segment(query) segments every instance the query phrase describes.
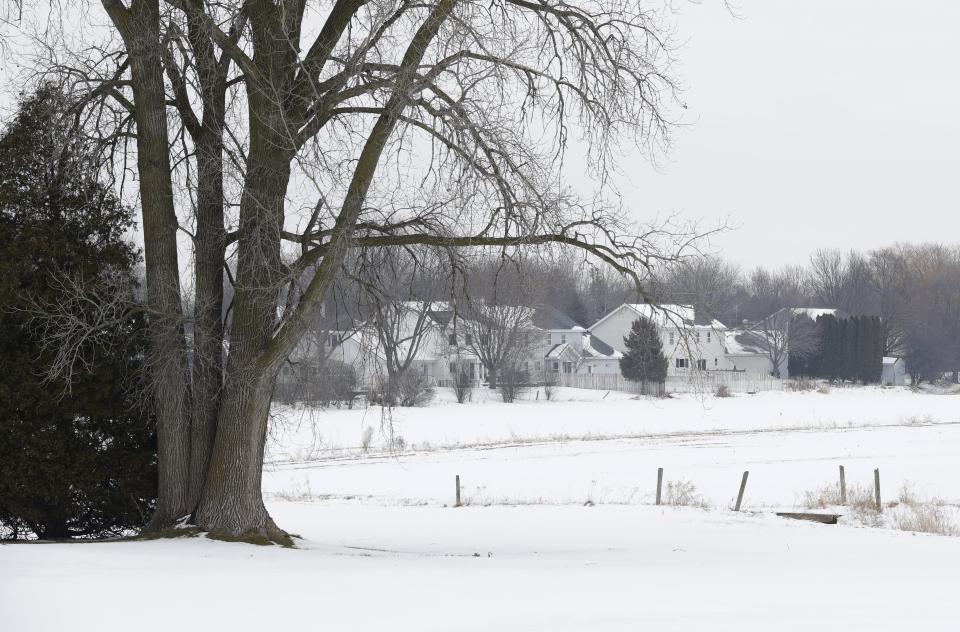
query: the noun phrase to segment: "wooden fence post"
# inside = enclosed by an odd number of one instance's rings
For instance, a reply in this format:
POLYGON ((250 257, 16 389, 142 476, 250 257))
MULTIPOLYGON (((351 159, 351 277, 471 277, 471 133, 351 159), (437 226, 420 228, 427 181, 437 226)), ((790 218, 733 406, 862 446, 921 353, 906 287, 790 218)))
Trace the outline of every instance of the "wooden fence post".
POLYGON ((847 501, 846 489, 845 478, 845 469, 843 465, 839 465, 840 487, 840 493, 841 505, 846 505, 847 501))
POLYGON ((656 497, 656 505, 660 506, 661 502, 661 494, 663 475, 663 469, 661 466, 658 470, 657 480, 656 497))
POLYGON ((876 507, 878 513, 882 511, 881 497, 880 484, 880 478, 879 469, 877 468, 874 472, 875 493, 876 507))
POLYGON ((456 475, 455 479, 455 483, 456 499, 455 507, 461 507, 461 493, 460 476, 456 475))
POLYGON ((735 511, 739 512, 740 510, 743 497, 749 473, 748 471, 744 471, 742 478, 735 507, 735 511))

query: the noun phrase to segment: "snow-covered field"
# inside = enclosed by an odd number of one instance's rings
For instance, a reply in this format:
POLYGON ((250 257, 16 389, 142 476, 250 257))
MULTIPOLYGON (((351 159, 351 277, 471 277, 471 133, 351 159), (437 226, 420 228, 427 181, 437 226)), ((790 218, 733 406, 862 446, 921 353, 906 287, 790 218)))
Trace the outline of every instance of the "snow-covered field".
POLYGON ((881 470, 884 501, 895 501, 905 483, 919 496, 942 498, 946 515, 955 520, 960 497, 960 397, 879 389, 839 389, 829 393, 770 393, 721 399, 686 396, 664 400, 635 400, 624 394, 563 390, 552 401, 458 404, 441 401, 429 408, 396 410, 389 419, 380 409, 319 411, 277 408, 264 487, 278 524, 303 537, 296 551, 193 539, 170 541, 0 546, 0 629, 18 630, 222 629, 451 630, 800 630, 816 625, 829 630, 957 630, 960 620, 954 597, 960 586, 960 538, 863 527, 851 520, 834 527, 775 518, 771 510, 803 506, 804 492, 837 482, 837 465, 846 465, 848 484, 871 485, 874 467, 881 470), (701 507, 652 507, 657 467, 665 468, 665 479, 694 483, 701 507), (743 470, 751 471, 742 514, 730 511, 743 470), (452 508, 456 474, 461 475, 465 507, 452 508))

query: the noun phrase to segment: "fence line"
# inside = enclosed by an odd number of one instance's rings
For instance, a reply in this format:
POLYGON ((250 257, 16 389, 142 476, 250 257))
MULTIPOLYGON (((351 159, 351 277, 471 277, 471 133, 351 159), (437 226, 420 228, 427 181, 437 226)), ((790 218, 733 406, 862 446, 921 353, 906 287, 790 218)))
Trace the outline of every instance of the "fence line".
POLYGON ((643 384, 626 380, 621 374, 561 374, 557 376, 559 386, 597 390, 613 390, 631 392, 647 395, 661 395, 665 393, 714 393, 722 384, 731 392, 781 391, 785 388, 782 380, 763 374, 719 371, 715 372, 707 372, 693 372, 688 376, 668 376, 664 384, 643 384))

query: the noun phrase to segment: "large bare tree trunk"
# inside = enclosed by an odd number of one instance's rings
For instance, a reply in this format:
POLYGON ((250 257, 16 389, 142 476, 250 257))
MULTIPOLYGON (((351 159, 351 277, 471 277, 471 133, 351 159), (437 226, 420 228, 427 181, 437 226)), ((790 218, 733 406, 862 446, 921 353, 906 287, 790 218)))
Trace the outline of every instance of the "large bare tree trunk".
POLYGON ((261 486, 263 454, 272 389, 275 378, 251 369, 241 372, 230 372, 221 403, 214 451, 211 460, 204 493, 196 515, 196 523, 216 536, 240 538, 258 541, 289 542, 288 538, 275 526, 263 503, 261 486))
POLYGON ((197 144, 198 182, 196 256, 195 354, 192 385, 193 411, 191 440, 189 506, 194 509, 199 502, 209 465, 220 407, 223 359, 223 261, 225 245, 225 232, 223 222, 222 146, 219 133, 215 136, 205 130, 205 134, 197 144))
POLYGON ((260 482, 267 420, 278 364, 271 366, 262 363, 263 351, 271 340, 276 325, 278 296, 283 274, 280 253, 280 236, 284 215, 285 197, 290 176, 291 148, 280 109, 275 100, 261 93, 250 93, 249 97, 251 112, 251 140, 247 174, 240 210, 237 280, 230 347, 213 448, 205 486, 196 516, 198 525, 211 532, 228 536, 279 539, 281 533, 273 525, 263 505, 260 482))
POLYGON ((153 528, 164 528, 190 512, 187 498, 190 452, 190 431, 186 374, 186 362, 176 234, 178 225, 172 196, 171 173, 163 68, 161 63, 158 2, 136 2, 129 11, 110 2, 104 2, 125 41, 130 61, 137 130, 137 157, 142 211, 149 317, 150 369, 155 408, 158 420, 158 505, 151 524, 153 528))

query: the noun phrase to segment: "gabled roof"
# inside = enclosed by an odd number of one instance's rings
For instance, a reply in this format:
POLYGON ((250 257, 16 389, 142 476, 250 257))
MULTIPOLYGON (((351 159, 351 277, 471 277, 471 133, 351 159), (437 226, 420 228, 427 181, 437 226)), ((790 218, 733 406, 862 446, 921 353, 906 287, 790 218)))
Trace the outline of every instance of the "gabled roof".
POLYGON ((724 331, 724 347, 727 355, 767 355, 769 351, 768 343, 762 334, 748 330, 738 329, 724 331))
POLYGON ((625 303, 615 309, 592 325, 591 330, 623 309, 628 309, 637 317, 644 317, 652 321, 659 326, 693 325, 695 321, 694 307, 689 305, 667 304, 658 305, 647 303, 631 304, 625 303))
POLYGON ((582 328, 577 322, 553 306, 545 304, 540 304, 535 307, 535 311, 532 319, 533 325, 541 329, 548 330, 573 330, 582 328))
POLYGON ((572 346, 567 343, 560 343, 551 348, 544 356, 547 359, 553 360, 562 359, 565 355, 571 360, 579 359, 580 355, 572 346))

